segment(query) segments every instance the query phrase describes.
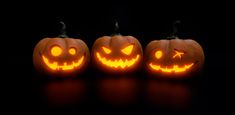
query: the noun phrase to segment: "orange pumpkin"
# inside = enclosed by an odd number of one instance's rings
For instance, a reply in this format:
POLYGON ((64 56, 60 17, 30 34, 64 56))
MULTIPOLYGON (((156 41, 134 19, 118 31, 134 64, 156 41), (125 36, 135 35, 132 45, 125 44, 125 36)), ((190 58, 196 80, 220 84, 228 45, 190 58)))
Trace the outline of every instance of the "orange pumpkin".
POLYGON ((185 77, 189 75, 200 70, 204 63, 204 53, 202 48, 199 43, 191 39, 187 39, 183 40, 184 39, 180 39, 176 36, 174 35, 168 40, 155 40, 150 42, 147 46, 145 50, 145 64, 148 71, 148 72, 159 75, 164 77, 177 78, 181 77, 185 77))
POLYGON ((89 61, 90 57, 89 50, 87 46, 81 39, 68 38, 65 34, 65 33, 55 38, 45 38, 40 41, 35 47, 33 55, 33 60, 35 68, 40 71, 46 74, 58 76, 63 75, 67 76, 70 75, 83 71, 89 61))
MULTIPOLYGON (((94 44, 92 50, 92 57, 93 61, 97 67, 98 68, 105 71, 106 72, 128 72, 136 70, 141 64, 142 59, 143 55, 142 47, 138 40, 134 37, 130 36, 123 36, 119 34, 114 34, 116 35, 108 36, 104 36, 97 39, 94 44)), ((117 22, 116 24, 116 28, 118 28, 117 22)))

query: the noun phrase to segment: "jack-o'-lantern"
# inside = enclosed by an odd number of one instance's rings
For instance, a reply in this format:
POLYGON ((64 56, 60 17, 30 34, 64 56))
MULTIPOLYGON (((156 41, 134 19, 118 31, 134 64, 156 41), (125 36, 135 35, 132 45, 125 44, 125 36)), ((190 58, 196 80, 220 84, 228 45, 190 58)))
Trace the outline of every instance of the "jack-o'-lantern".
MULTIPOLYGON (((92 50, 92 55, 93 61, 97 67, 98 68, 105 71, 106 72, 128 72, 136 70, 141 65, 143 54, 142 47, 138 40, 135 38, 131 36, 123 36, 119 34, 115 34, 111 36, 104 36, 97 39, 94 44, 92 50)), ((118 24, 116 22, 116 28, 118 28, 118 24)))
MULTIPOLYGON (((35 68, 40 71, 46 74, 50 75, 61 76, 59 75, 66 76, 73 75, 82 71, 86 66, 89 61, 90 57, 89 50, 86 44, 82 40, 78 39, 70 38, 66 35, 64 30, 64 32, 59 37, 53 38, 45 38, 40 41, 35 47, 33 54, 33 60, 35 68)), ((63 22, 63 31, 65 28, 65 26, 63 22)))
POLYGON ((177 36, 173 35, 167 40, 155 40, 150 42, 147 46, 145 50, 145 63, 146 67, 150 73, 157 74, 161 76, 173 78, 177 78, 189 76, 191 72, 191 74, 200 70, 204 63, 204 53, 202 48, 199 43, 191 39, 187 39, 183 40, 184 39, 179 39, 177 36))

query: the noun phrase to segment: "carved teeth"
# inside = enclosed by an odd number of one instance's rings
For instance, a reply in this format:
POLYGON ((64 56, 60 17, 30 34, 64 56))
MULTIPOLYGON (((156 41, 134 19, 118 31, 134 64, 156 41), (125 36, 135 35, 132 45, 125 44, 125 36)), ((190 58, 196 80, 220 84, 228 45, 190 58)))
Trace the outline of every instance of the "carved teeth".
POLYGON ((127 67, 129 67, 135 64, 136 60, 137 62, 139 58, 139 55, 138 55, 134 58, 130 60, 124 59, 126 60, 120 59, 113 59, 115 60, 108 59, 104 58, 106 57, 101 57, 101 56, 97 51, 96 55, 99 61, 103 64, 109 67, 119 68, 119 67, 123 69, 127 67))
POLYGON ((171 72, 180 73, 178 72, 183 72, 191 68, 194 64, 194 63, 184 65, 184 67, 179 67, 178 65, 174 65, 172 68, 164 67, 166 68, 159 66, 161 65, 155 65, 151 63, 148 65, 154 70, 165 72, 170 73, 171 72))
POLYGON ((84 56, 82 56, 79 60, 78 58, 77 62, 74 62, 74 61, 70 64, 69 64, 66 62, 63 63, 63 65, 59 65, 58 62, 52 62, 52 63, 48 60, 50 59, 48 59, 44 56, 42 56, 42 58, 44 62, 50 69, 55 70, 61 70, 59 69, 64 70, 71 70, 75 68, 80 66, 82 63, 84 59, 84 56))

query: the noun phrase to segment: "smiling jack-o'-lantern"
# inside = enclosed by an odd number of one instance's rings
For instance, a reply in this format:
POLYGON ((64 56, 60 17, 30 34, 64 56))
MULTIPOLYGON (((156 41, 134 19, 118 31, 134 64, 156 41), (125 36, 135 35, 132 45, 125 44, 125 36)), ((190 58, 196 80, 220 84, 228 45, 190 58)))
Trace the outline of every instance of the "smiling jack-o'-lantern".
MULTIPOLYGON (((143 54, 141 45, 137 39, 131 36, 123 36, 119 34, 115 34, 111 36, 104 36, 100 38, 97 39, 94 44, 92 50, 92 55, 91 53, 94 62, 97 67, 98 68, 102 70, 109 70, 105 72, 128 72, 136 70, 140 65, 141 63, 143 54)), ((116 24, 116 28, 118 28, 117 22, 116 24)))
POLYGON ((202 47, 195 41, 191 39, 185 39, 187 40, 180 39, 176 36, 174 35, 170 37, 169 36, 169 40, 155 40, 150 42, 147 46, 145 50, 145 63, 148 70, 148 72, 162 76, 172 77, 174 78, 185 77, 189 75, 189 73, 197 72, 203 66, 204 60, 204 55, 202 47))
MULTIPOLYGON (((60 75, 67 76, 71 74, 71 75, 79 72, 84 69, 88 62, 90 57, 89 50, 87 46, 82 40, 78 39, 69 38, 65 35, 64 31, 63 34, 58 37, 54 38, 45 38, 40 41, 36 46, 34 50, 33 57, 33 61, 36 69, 46 74, 60 76, 60 75)), ((65 29, 65 26, 63 22, 62 24, 64 25, 63 30, 65 29)))

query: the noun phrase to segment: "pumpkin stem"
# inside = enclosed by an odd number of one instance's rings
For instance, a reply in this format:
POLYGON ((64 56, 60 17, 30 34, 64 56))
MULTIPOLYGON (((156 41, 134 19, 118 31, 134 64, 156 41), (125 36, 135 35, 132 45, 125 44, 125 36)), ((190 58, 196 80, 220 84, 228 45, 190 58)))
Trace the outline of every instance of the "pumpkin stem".
POLYGON ((118 22, 119 21, 115 20, 115 24, 114 33, 113 32, 112 36, 116 35, 120 35, 120 31, 118 22))
POLYGON ((178 28, 177 29, 177 24, 180 24, 182 22, 180 20, 176 20, 175 22, 174 20, 172 27, 173 27, 173 31, 170 37, 168 38, 177 38, 178 28))
POLYGON ((66 34, 66 26, 64 22, 62 21, 59 22, 62 24, 61 33, 59 36, 61 38, 68 38, 68 36, 66 34))

